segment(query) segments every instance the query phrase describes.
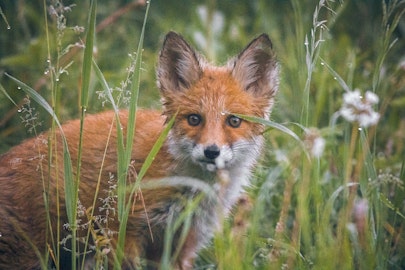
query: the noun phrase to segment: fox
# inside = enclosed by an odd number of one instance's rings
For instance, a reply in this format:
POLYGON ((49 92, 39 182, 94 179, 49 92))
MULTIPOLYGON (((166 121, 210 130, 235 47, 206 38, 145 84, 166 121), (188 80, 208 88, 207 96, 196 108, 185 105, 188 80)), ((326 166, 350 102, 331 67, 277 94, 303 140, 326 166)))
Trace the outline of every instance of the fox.
MULTIPOLYGON (((197 201, 197 205, 191 211, 189 224, 178 227, 170 244, 172 269, 192 269, 199 251, 208 246, 211 240, 220 229, 222 220, 230 215, 233 208, 249 183, 264 146, 264 126, 256 121, 248 121, 243 115, 269 119, 279 84, 279 65, 270 39, 267 34, 262 34, 253 39, 239 54, 231 58, 222 66, 211 64, 178 33, 171 31, 165 37, 158 58, 156 70, 157 84, 161 96, 162 110, 139 108, 136 113, 135 131, 130 164, 134 181, 153 146, 167 126, 170 119, 174 119, 167 136, 142 180, 142 184, 149 185, 154 188, 141 188, 128 216, 122 269, 160 269, 165 247, 165 233, 187 208, 190 202, 197 201)), ((56 257, 52 252, 52 239, 57 239, 57 233, 63 238, 69 235, 69 229, 64 224, 68 223, 65 200, 63 165, 54 163, 63 161, 61 130, 56 130, 53 142, 47 139, 50 131, 24 141, 0 156, 0 269, 41 269, 41 261, 47 253, 51 261, 56 257), (47 204, 44 199, 46 192, 47 204)), ((102 206, 103 191, 111 189, 111 179, 117 178, 118 143, 116 130, 115 111, 106 111, 85 116, 82 133, 80 181, 78 193, 80 204, 87 209, 92 206, 96 190, 99 185, 94 215, 103 215, 102 206)), ((79 120, 71 120, 61 126, 71 155, 74 178, 76 178, 81 124, 79 120)), ((128 125, 128 110, 121 109, 118 114, 124 135, 128 125)), ((110 212, 109 229, 116 233, 119 229, 119 220, 110 212)), ((70 256, 64 262, 61 254, 61 261, 52 263, 62 269, 69 269, 70 256)), ((117 243, 117 233, 110 235, 112 251, 117 243)), ((61 247, 60 252, 70 253, 61 247)), ((104 226, 99 222, 96 226, 104 226)))

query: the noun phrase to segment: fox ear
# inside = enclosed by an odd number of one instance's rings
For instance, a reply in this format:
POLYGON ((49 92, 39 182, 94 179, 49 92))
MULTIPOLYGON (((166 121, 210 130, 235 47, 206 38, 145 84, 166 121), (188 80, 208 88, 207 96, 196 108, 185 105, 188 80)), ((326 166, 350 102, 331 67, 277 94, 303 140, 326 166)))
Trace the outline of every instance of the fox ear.
POLYGON ((278 64, 274 53, 272 49, 272 44, 269 38, 266 34, 262 34, 251 42, 230 64, 233 65, 232 74, 235 79, 240 82, 245 91, 249 92, 256 96, 271 98, 275 95, 278 89, 279 73, 278 64))
POLYGON ((178 34, 174 32, 169 32, 166 36, 159 57, 157 71, 158 88, 163 92, 168 91, 182 91, 189 88, 192 85, 201 77, 202 70, 200 66, 199 58, 196 53, 186 41, 178 34))

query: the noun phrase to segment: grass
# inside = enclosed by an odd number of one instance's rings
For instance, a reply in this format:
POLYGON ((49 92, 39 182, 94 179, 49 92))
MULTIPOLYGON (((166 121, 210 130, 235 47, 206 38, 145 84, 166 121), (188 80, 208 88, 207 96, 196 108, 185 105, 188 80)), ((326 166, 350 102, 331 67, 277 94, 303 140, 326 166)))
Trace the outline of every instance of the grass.
MULTIPOLYGON (((364 33, 372 36, 369 48, 362 51, 338 30, 350 4, 346 1, 291 1, 287 3, 258 1, 258 8, 254 12, 254 20, 258 22, 257 31, 284 24, 270 33, 283 68, 280 93, 273 114, 274 122, 243 116, 250 121, 260 121, 268 128, 265 134, 267 144, 262 161, 255 172, 252 186, 248 187, 248 196, 241 200, 231 219, 225 221, 223 230, 217 234, 210 247, 202 251, 195 267, 200 269, 403 269, 405 265, 405 208, 405 177, 403 116, 405 83, 402 79, 405 71, 401 63, 395 60, 403 41, 396 38, 399 24, 405 9, 404 1, 381 2, 378 33, 364 33), (379 97, 379 102, 368 108, 380 114, 379 123, 363 127, 361 120, 350 121, 343 117, 344 94, 352 92, 358 88, 364 97, 359 101, 364 103, 367 89, 379 97), (274 6, 290 12, 285 18, 272 10, 274 6), (275 15, 269 19, 268 12, 275 15)), ((81 90, 76 95, 80 118, 84 119, 88 109, 96 103, 108 103, 116 112, 123 103, 130 104, 131 123, 135 123, 135 112, 142 97, 143 76, 150 79, 147 71, 142 72, 142 58, 151 54, 143 40, 151 33, 145 28, 149 5, 139 35, 139 44, 130 64, 122 89, 109 86, 111 76, 100 67, 93 50, 96 32, 96 0, 89 10, 81 79, 81 90), (96 83, 101 86, 104 100, 91 101, 96 83)), ((40 94, 16 75, 7 77, 52 117, 51 131, 60 128, 59 119, 65 110, 63 83, 76 75, 68 75, 77 64, 64 60, 68 51, 63 45, 67 36, 65 27, 68 9, 57 10, 53 21, 48 25, 46 11, 44 7, 46 29, 49 93, 40 94)), ((160 138, 128 194, 127 182, 130 162, 128 155, 135 130, 133 125, 124 137, 119 128, 109 131, 119 133, 119 171, 116 190, 112 190, 106 201, 106 207, 116 207, 121 226, 119 230, 119 244, 115 254, 115 268, 119 269, 123 256, 121 251, 125 240, 126 220, 131 207, 130 198, 139 186, 142 176, 166 135, 160 138)), ((76 261, 76 255, 87 252, 74 245, 82 241, 74 232, 82 226, 77 220, 82 213, 75 186, 66 186, 66 200, 70 226, 72 230, 72 261, 76 261)), ((199 21, 193 30, 205 33, 218 17, 232 15, 215 12, 222 5, 212 0, 206 8, 209 15, 205 22, 199 21)), ((227 36, 227 25, 208 36, 206 47, 213 59, 222 57, 214 51, 223 52, 224 48, 216 45, 221 36, 227 36)), ((43 252, 43 268, 61 253, 61 236, 57 235, 50 252, 43 252)), ((106 233, 96 249, 97 266, 106 265, 105 251, 110 248, 106 233)), ((74 179, 66 142, 63 149, 53 149, 49 152, 64 150, 64 161, 54 161, 65 168, 65 179, 74 179)), ((91 237, 96 238, 93 227, 88 225, 85 241, 89 250, 91 237)), ((7 86, 0 86, 7 99, 16 99, 7 86)), ((192 208, 192 204, 181 219, 186 225, 192 208)), ((165 266, 171 261, 166 251, 164 258, 165 266)), ((168 229, 166 243, 170 242, 173 236, 168 229)), ((242 32, 236 39, 241 42, 246 34, 242 32)), ((153 2, 149 20, 154 21, 153 2)), ((65 183, 79 183, 80 178, 65 183)), ((91 211, 88 220, 95 218, 91 211)), ((1 16, 7 18, 3 8, 1 16)), ((32 127, 36 132, 35 118, 32 127)), ((76 268, 83 268, 84 262, 76 268)), ((80 161, 76 167, 80 171, 80 161)))

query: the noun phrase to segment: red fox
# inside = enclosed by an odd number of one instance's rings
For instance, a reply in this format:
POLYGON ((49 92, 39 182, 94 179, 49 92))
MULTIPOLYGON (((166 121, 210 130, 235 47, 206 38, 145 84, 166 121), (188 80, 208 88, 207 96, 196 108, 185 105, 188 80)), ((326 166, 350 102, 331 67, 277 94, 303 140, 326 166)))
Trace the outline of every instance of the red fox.
MULTIPOLYGON (((278 86, 278 64, 269 37, 265 34, 258 36, 239 54, 223 66, 212 66, 177 33, 168 32, 158 58, 157 73, 157 83, 161 93, 163 112, 141 109, 136 114, 136 126, 131 163, 136 176, 152 147, 170 119, 175 116, 174 123, 164 143, 144 178, 142 183, 153 183, 159 179, 166 179, 174 184, 142 190, 142 201, 138 200, 134 203, 128 219, 124 251, 125 255, 123 269, 137 268, 141 257, 147 268, 158 269, 165 249, 164 240, 165 232, 169 225, 184 212, 188 201, 197 198, 202 191, 188 182, 196 179, 212 189, 214 196, 203 196, 192 213, 187 232, 182 227, 175 233, 171 242, 172 266, 177 269, 191 269, 198 251, 207 245, 220 226, 222 218, 227 216, 249 182, 251 172, 258 160, 263 143, 264 125, 244 120, 236 115, 249 115, 268 119, 273 105, 278 86)), ((61 239, 70 233, 63 225, 68 222, 64 199, 63 164, 62 147, 59 131, 56 131, 56 143, 52 144, 52 161, 48 156, 49 147, 46 133, 37 138, 29 139, 0 156, 0 269, 40 269, 40 255, 47 252, 52 260, 52 240, 60 231, 61 239), (44 201, 45 190, 50 199, 47 207, 44 201)), ((80 177, 79 196, 81 205, 88 208, 92 205, 98 180, 101 176, 101 184, 94 215, 103 215, 101 198, 105 198, 105 191, 111 189, 111 179, 116 178, 117 170, 117 132, 109 132, 114 122, 114 112, 109 111, 86 116, 84 123, 80 177)), ((76 170, 80 124, 77 119, 62 126, 71 154, 74 174, 76 170)), ((117 233, 119 222, 110 212, 109 229, 117 233)), ((123 110, 119 115, 124 132, 127 126, 128 112, 123 110)), ((117 240, 114 233, 111 238, 113 248, 117 240)), ((53 262, 64 269, 64 262, 53 262)))

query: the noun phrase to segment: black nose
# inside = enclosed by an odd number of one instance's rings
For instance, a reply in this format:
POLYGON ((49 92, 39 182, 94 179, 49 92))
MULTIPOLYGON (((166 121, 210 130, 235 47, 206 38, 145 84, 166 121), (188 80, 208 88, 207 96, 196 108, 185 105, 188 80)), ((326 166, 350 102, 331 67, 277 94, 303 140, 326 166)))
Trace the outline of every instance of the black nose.
POLYGON ((214 144, 214 145, 209 146, 205 148, 204 153, 205 157, 209 159, 213 159, 217 158, 220 154, 220 150, 218 146, 214 144))

